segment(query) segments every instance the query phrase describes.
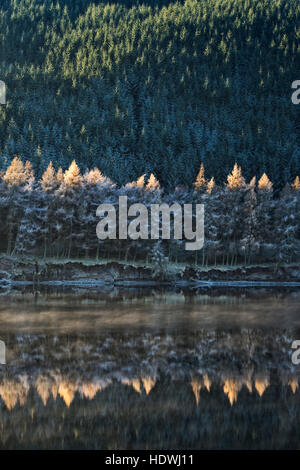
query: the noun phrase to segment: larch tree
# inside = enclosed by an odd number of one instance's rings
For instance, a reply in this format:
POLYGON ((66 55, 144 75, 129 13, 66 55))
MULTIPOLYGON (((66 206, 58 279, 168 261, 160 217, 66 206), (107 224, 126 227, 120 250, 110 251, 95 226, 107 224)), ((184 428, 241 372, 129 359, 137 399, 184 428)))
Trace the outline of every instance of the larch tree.
POLYGON ((26 181, 26 175, 24 169, 24 165, 21 159, 18 156, 14 157, 14 158, 4 174, 3 179, 9 187, 15 186, 19 186, 23 185, 26 181))
POLYGON ((195 180, 194 185, 195 190, 200 191, 205 191, 205 190, 207 186, 207 182, 204 175, 205 173, 204 166, 202 162, 200 168, 200 169, 195 180))
POLYGON ((152 191, 159 190, 160 188, 160 184, 158 180, 157 180, 153 174, 152 172, 147 183, 146 188, 147 189, 152 191))
POLYGON ((214 191, 216 184, 215 186, 215 182, 214 177, 212 177, 207 184, 207 193, 210 194, 214 191))
POLYGON ((241 167, 235 163, 232 172, 227 177, 227 182, 221 203, 223 205, 224 229, 224 235, 226 250, 227 264, 230 256, 231 258, 231 264, 237 261, 240 239, 242 238, 244 219, 244 215, 242 210, 246 186, 244 176, 243 178, 241 167))
POLYGON ((64 173, 61 167, 59 167, 57 172, 56 174, 56 178, 59 186, 60 185, 63 183, 64 179, 64 173))
POLYGON ((131 188, 129 187, 144 188, 145 184, 145 180, 146 174, 142 174, 137 180, 126 184, 126 187, 131 188))
POLYGON ((52 192, 56 190, 57 189, 59 184, 60 184, 57 178, 55 170, 51 161, 43 174, 41 179, 40 182, 42 188, 44 192, 52 192))
POLYGON ((235 163, 235 164, 232 171, 227 177, 227 181, 226 188, 232 191, 235 190, 241 190, 244 186, 245 188, 245 180, 243 176, 242 175, 242 171, 241 167, 236 164, 238 163, 235 163))
POLYGON ((3 179, 8 187, 7 196, 7 210, 6 219, 2 222, 6 224, 7 236, 7 253, 10 255, 13 249, 14 241, 17 235, 18 225, 24 210, 23 201, 24 189, 24 185, 26 182, 26 176, 22 160, 17 156, 14 158, 4 174, 3 179))
POLYGON ((270 192, 273 190, 273 186, 272 182, 271 182, 266 174, 267 173, 263 173, 263 174, 259 180, 258 183, 258 189, 262 191, 270 192))
POLYGON ((59 187, 60 183, 58 179, 54 168, 52 162, 50 162, 40 181, 40 185, 44 194, 44 197, 42 201, 42 205, 44 209, 43 216, 44 216, 43 231, 43 243, 44 247, 43 252, 43 256, 46 257, 48 253, 51 254, 53 237, 53 231, 54 221, 56 220, 57 200, 57 196, 56 191, 59 187))
POLYGON ((87 257, 92 250, 98 260, 100 248, 103 244, 103 241, 99 240, 96 235, 96 227, 99 220, 96 215, 97 207, 102 203, 112 203, 111 196, 112 188, 115 188, 110 179, 105 177, 96 167, 88 172, 85 173, 83 182, 82 195, 82 203, 78 215, 78 222, 81 228, 81 239, 75 239, 75 245, 84 252, 87 257))
POLYGON ((292 185, 292 188, 296 191, 300 191, 300 181, 299 176, 296 176, 296 177, 292 185))
POLYGON ((82 201, 83 178, 82 177, 79 168, 74 159, 69 167, 65 172, 63 180, 56 191, 57 204, 55 229, 56 237, 55 243, 57 250, 57 254, 62 253, 65 257, 70 258, 74 240, 77 238, 82 238, 82 234, 80 225, 78 222, 78 215, 82 201))
POLYGON ((73 160, 69 168, 65 171, 64 176, 64 181, 65 183, 67 188, 72 188, 79 187, 82 183, 82 178, 79 167, 78 166, 75 160, 73 160))
POLYGON ((274 214, 273 185, 266 174, 264 173, 258 182, 256 215, 257 219, 257 240, 260 246, 260 256, 269 256, 276 251, 275 246, 276 242, 274 238, 273 228, 274 214))
POLYGON ((91 185, 100 184, 109 183, 108 178, 107 178, 101 173, 99 169, 95 167, 95 168, 91 170, 86 172, 84 176, 84 183, 91 185))
POLYGON ((25 181, 30 184, 33 182, 34 178, 34 173, 33 166, 31 162, 27 160, 25 163, 24 168, 25 181))

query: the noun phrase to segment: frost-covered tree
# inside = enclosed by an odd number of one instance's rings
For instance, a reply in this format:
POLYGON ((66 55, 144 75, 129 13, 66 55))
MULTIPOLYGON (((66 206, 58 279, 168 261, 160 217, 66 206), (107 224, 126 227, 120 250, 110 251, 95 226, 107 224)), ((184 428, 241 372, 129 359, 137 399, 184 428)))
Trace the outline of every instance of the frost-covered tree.
POLYGON ((244 220, 243 209, 243 204, 246 187, 245 181, 242 175, 241 167, 235 164, 231 174, 228 175, 227 179, 227 183, 220 199, 221 214, 223 221, 223 234, 224 258, 226 255, 227 264, 231 258, 231 264, 235 263, 237 260, 239 248, 239 244, 242 237, 244 220))
POLYGON ((274 221, 274 211, 273 188, 272 182, 269 179, 265 173, 264 173, 258 182, 256 215, 257 221, 257 241, 260 247, 260 256, 263 258, 272 259, 276 250, 276 240, 274 237, 273 225, 274 221))
POLYGON ((216 265, 217 264, 217 260, 222 254, 223 223, 224 223, 223 215, 220 210, 222 206, 220 203, 220 199, 224 193, 211 180, 203 197, 201 202, 204 204, 205 212, 205 233, 204 246, 202 250, 202 259, 204 264, 205 260, 216 265))
POLYGON ((44 192, 52 192, 56 190, 61 182, 58 181, 55 170, 51 161, 43 174, 41 179, 40 182, 42 188, 44 192))
POLYGON ((275 228, 274 233, 276 240, 276 246, 277 260, 280 262, 288 263, 296 260, 299 254, 300 246, 299 240, 297 240, 297 231, 298 227, 297 212, 297 196, 290 186, 287 184, 281 193, 280 199, 275 202, 275 228))
POLYGON ((158 240, 153 246, 150 252, 150 256, 149 258, 152 264, 152 269, 153 277, 156 279, 165 280, 167 276, 169 258, 165 255, 165 251, 161 240, 158 240))
POLYGON ((255 188, 255 178, 253 178, 250 183, 247 189, 244 202, 243 210, 244 214, 243 219, 243 228, 242 237, 240 241, 240 245, 241 251, 244 255, 245 264, 250 264, 254 256, 258 254, 259 247, 259 243, 257 239, 257 235, 258 223, 256 215, 257 200, 255 188))

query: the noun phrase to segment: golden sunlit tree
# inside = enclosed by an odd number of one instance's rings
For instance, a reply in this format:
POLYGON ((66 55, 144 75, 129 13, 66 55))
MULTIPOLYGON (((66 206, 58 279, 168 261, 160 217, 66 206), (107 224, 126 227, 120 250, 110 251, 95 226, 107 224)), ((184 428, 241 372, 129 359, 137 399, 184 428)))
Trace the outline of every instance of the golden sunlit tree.
POLYGON ((214 178, 213 176, 207 184, 207 193, 210 194, 211 194, 215 187, 215 183, 214 178))
POLYGON ((95 168, 89 171, 84 175, 84 179, 88 184, 93 185, 100 183, 103 183, 106 179, 103 175, 98 168, 95 167, 95 168))
POLYGON ((3 177, 3 179, 10 187, 13 186, 19 186, 23 185, 26 181, 26 175, 24 170, 24 166, 22 161, 17 155, 12 161, 10 165, 7 169, 3 177))
POLYGON ((258 182, 258 189, 264 191, 268 191, 268 192, 272 190, 273 186, 272 182, 271 182, 266 174, 267 173, 263 173, 263 174, 259 181, 258 182))
POLYGON ((25 179, 26 182, 30 182, 34 181, 34 173, 33 166, 31 162, 27 160, 25 163, 24 169, 25 179))
POLYGON ((58 184, 56 176, 56 172, 51 161, 43 174, 41 179, 40 182, 42 188, 44 192, 52 191, 56 188, 58 184))
POLYGON ((133 188, 135 187, 140 188, 144 188, 145 184, 145 180, 146 174, 142 174, 136 181, 131 182, 127 184, 126 185, 127 188, 133 188))
POLYGON ((149 178, 148 182, 146 186, 146 189, 154 191, 155 190, 159 190, 160 188, 160 184, 159 182, 151 172, 151 174, 149 178))
POLYGON ((61 185, 63 183, 64 179, 64 175, 63 171, 61 167, 60 166, 56 174, 56 178, 59 185, 61 185))
POLYGON ((296 177, 292 185, 292 188, 296 191, 300 191, 300 181, 299 176, 296 176, 296 177))
POLYGON ((251 180, 249 184, 249 189, 257 187, 256 186, 256 176, 254 176, 251 180))
POLYGON ((137 178, 136 185, 137 187, 142 188, 145 186, 145 180, 146 174, 141 175, 138 179, 137 178))
POLYGON ((204 176, 204 174, 205 172, 203 163, 201 163, 200 169, 194 183, 194 188, 197 190, 204 190, 207 185, 207 182, 204 176))
POLYGON ((82 182, 82 178, 79 167, 78 166, 75 160, 73 160, 73 161, 68 169, 68 170, 65 171, 64 176, 64 180, 67 187, 76 187, 80 186, 82 182))
POLYGON ((227 189, 232 190, 238 190, 244 187, 245 185, 245 181, 242 175, 242 171, 240 166, 238 166, 235 162, 235 164, 231 173, 231 174, 228 175, 227 179, 227 183, 226 185, 227 189))

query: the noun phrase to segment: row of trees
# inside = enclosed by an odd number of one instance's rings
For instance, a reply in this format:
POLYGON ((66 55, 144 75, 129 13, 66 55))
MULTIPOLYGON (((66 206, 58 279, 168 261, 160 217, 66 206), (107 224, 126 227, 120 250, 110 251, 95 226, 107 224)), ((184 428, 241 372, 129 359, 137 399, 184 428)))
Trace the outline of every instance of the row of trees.
POLYGON ((291 103, 291 82, 300 78, 294 75, 299 69, 300 4, 298 0, 190 0, 179 2, 171 0, 75 0, 2 0, 0 7, 0 78, 7 84, 7 106, 0 106, 0 168, 5 170, 15 155, 31 161, 36 173, 40 178, 50 161, 66 170, 75 156, 81 171, 95 166, 119 184, 125 184, 145 172, 154 173, 165 187, 187 184, 195 178, 200 162, 204 163, 208 175, 213 176, 220 185, 236 161, 242 167, 246 177, 267 172, 273 183, 276 192, 300 173, 299 108, 291 103))
POLYGON ((1 224, 0 231, 1 249, 9 254, 32 254, 48 257, 81 257, 85 256, 131 260, 151 260, 162 265, 168 261, 194 262, 204 264, 226 264, 262 262, 295 262, 300 256, 300 182, 297 176, 292 184, 287 183, 278 198, 274 198, 272 183, 265 173, 256 183, 256 177, 247 184, 237 163, 223 186, 216 185, 214 178, 206 181, 203 163, 192 187, 179 186, 170 192, 165 192, 153 174, 148 178, 144 174, 134 182, 121 186, 116 185, 96 168, 81 174, 75 160, 64 173, 60 167, 56 172, 51 162, 40 179, 35 179, 32 165, 28 160, 25 164, 16 156, 6 171, 1 173, 0 190, 0 208, 1 224), (97 240, 96 229, 99 219, 96 215, 96 208, 103 203, 111 203, 118 209, 119 196, 127 196, 128 204, 143 203, 149 208, 153 204, 169 204, 202 203, 205 207, 205 244, 201 252, 185 252, 185 241, 172 239, 167 241, 143 240, 97 240))

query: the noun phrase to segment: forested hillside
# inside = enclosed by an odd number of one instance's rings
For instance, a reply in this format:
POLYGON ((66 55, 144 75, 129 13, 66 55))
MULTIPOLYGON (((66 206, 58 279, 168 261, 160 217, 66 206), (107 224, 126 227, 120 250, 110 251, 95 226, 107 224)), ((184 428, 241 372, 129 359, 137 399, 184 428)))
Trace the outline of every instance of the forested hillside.
POLYGON ((56 171, 60 165, 65 171, 75 158, 82 171, 96 166, 118 185, 137 179, 141 174, 154 174, 164 188, 172 190, 178 185, 191 186, 203 161, 208 179, 214 175, 216 183, 221 184, 236 162, 242 166, 245 179, 267 172, 276 190, 282 188, 287 181, 291 183, 300 172, 300 107, 291 103, 291 83, 300 77, 300 4, 298 0, 190 0, 183 2, 145 0, 141 2, 118 0, 105 1, 87 0, 2 0, 0 7, 0 79, 7 84, 7 104, 0 106, 0 141, 1 169, 5 171, 16 154, 32 163, 36 174, 39 178, 52 160, 56 171))

